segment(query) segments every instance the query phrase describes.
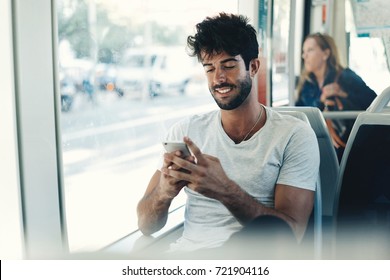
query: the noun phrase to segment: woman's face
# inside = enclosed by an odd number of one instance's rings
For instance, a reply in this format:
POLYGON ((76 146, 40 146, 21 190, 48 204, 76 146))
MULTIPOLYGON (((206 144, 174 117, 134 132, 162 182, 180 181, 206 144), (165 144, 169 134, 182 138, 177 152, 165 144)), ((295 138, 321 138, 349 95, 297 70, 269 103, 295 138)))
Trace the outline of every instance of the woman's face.
POLYGON ((323 50, 319 46, 314 38, 307 38, 304 43, 303 46, 302 53, 302 57, 304 60, 304 66, 306 70, 306 71, 314 73, 325 72, 321 70, 327 69, 326 68, 327 62, 327 60, 329 56, 329 49, 323 50))

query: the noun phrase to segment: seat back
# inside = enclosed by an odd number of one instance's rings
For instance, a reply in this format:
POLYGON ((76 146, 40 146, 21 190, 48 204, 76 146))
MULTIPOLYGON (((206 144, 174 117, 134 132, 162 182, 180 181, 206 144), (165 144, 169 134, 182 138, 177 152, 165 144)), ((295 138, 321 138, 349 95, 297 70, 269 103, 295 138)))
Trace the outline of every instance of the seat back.
POLYGON ((358 116, 351 132, 340 166, 340 172, 338 180, 334 205, 334 252, 336 258, 390 258, 390 136, 390 114, 381 112, 390 101, 390 87, 377 97, 367 111, 358 116))
POLYGON ((387 87, 381 94, 376 97, 366 111, 372 113, 388 112, 390 108, 390 87, 387 87))
POLYGON ((339 164, 334 146, 330 137, 322 112, 317 107, 276 107, 275 110, 279 112, 288 111, 301 112, 305 114, 317 137, 320 153, 320 176, 322 200, 322 215, 326 218, 330 220, 330 218, 333 213, 333 206, 337 180, 339 169, 339 164))
MULTIPOLYGON (((322 201, 321 180, 319 176, 316 183, 316 187, 314 205, 314 209, 312 214, 310 218, 309 225, 305 234, 305 237, 303 241, 307 244, 312 241, 314 242, 314 259, 320 259, 322 254, 322 209, 323 211, 322 201)), ((290 111, 287 110, 278 112, 282 114, 293 116, 309 124, 310 123, 307 117, 303 112, 295 111, 290 111)))

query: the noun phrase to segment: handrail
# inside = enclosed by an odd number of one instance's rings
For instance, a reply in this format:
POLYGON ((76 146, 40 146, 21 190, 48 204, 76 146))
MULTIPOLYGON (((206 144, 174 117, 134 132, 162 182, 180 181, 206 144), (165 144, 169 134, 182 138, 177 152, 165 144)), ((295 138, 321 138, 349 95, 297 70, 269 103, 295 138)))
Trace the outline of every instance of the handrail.
POLYGON ((330 111, 322 112, 325 119, 356 119, 359 114, 364 112, 366 111, 363 110, 359 111, 330 111))
MULTIPOLYGON (((360 110, 358 111, 320 111, 323 115, 324 118, 329 119, 356 119, 359 114, 365 112, 364 110, 360 110)), ((300 111, 299 108, 308 108, 320 110, 316 107, 304 106, 305 107, 289 106, 279 106, 277 107, 273 107, 278 111, 296 111, 296 110, 300 111)))

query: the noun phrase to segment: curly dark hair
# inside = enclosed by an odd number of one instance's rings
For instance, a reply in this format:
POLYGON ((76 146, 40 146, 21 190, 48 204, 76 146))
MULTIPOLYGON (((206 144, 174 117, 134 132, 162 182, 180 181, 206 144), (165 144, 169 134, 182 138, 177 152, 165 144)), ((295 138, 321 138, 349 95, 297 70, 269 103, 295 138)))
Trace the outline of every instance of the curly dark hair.
POLYGON ((259 47, 256 30, 248 23, 249 19, 242 15, 238 15, 223 13, 219 13, 219 15, 212 17, 208 17, 204 20, 196 25, 196 35, 187 37, 187 49, 190 56, 197 57, 199 61, 202 61, 201 53, 204 53, 209 56, 225 52, 232 56, 241 55, 245 63, 246 69, 249 70, 249 65, 251 60, 258 57, 259 47))

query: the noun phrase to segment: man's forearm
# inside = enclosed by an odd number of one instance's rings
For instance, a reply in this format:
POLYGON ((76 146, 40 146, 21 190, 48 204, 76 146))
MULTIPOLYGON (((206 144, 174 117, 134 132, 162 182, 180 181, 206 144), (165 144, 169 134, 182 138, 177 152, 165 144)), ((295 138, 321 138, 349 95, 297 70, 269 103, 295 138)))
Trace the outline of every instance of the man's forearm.
POLYGON ((159 195, 157 190, 155 190, 140 201, 137 207, 138 221, 138 226, 142 233, 146 235, 150 235, 155 232, 161 229, 165 225, 167 220, 168 212, 172 199, 163 198, 159 195))
POLYGON ((225 206, 236 218, 243 226, 258 216, 261 215, 273 214, 271 209, 266 207, 256 200, 246 192, 239 187, 236 183, 232 182, 227 189, 228 191, 222 196, 220 200, 225 206))
POLYGON ((294 231, 294 222, 292 218, 285 214, 273 208, 268 207, 264 205, 249 194, 243 190, 235 182, 231 182, 233 183, 226 189, 230 190, 222 197, 221 196, 221 201, 225 206, 236 218, 242 225, 245 225, 254 219, 259 216, 265 216, 270 215, 275 216, 285 221, 294 231))

